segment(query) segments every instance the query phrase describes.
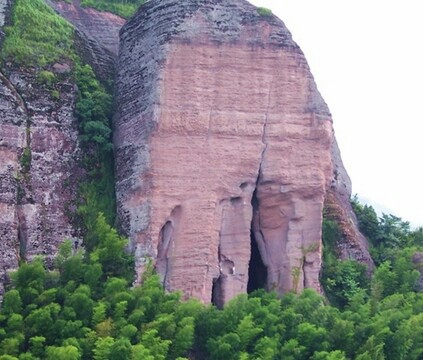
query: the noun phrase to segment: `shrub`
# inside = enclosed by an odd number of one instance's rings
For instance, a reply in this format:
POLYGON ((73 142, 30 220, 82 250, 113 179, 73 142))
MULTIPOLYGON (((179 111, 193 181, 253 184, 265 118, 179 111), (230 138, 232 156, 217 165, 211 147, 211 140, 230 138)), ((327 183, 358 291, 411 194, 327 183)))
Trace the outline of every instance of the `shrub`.
POLYGON ((31 164, 32 157, 31 150, 29 147, 25 147, 23 150, 20 160, 21 167, 24 174, 29 172, 31 164))
POLYGON ((270 9, 263 7, 259 7, 258 6, 257 11, 260 16, 267 17, 272 15, 272 11, 270 9))
POLYGON ((37 75, 37 81, 41 84, 45 85, 50 86, 56 81, 56 77, 55 74, 50 71, 45 70, 41 70, 37 75))

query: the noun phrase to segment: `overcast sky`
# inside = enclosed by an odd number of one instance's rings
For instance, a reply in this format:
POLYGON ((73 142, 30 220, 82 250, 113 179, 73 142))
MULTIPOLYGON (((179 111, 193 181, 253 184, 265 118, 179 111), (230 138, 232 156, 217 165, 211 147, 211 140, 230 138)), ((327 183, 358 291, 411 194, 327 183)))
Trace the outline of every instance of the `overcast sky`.
POLYGON ((341 149, 343 161, 352 180, 354 192, 376 208, 380 208, 387 213, 392 213, 418 226, 423 226, 423 88, 423 28, 421 0, 356 0, 352 1, 330 0, 249 0, 255 5, 269 8, 282 19, 305 54, 320 91, 332 112, 337 140, 341 149))

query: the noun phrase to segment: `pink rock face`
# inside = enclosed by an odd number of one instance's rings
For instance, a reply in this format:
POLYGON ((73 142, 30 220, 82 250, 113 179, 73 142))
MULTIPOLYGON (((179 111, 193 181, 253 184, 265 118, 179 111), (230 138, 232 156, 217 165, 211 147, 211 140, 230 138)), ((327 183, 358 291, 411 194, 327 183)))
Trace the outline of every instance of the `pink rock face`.
POLYGON ((211 301, 221 306, 236 295, 262 287, 282 293, 290 290, 299 291, 308 286, 320 292, 319 274, 321 267, 321 230, 323 206, 326 192, 333 180, 334 168, 332 150, 334 140, 331 116, 326 105, 318 92, 304 56, 281 21, 274 17, 261 17, 252 5, 242 0, 196 1, 152 0, 144 5, 139 13, 122 30, 118 80, 118 114, 115 127, 118 211, 122 228, 129 235, 137 263, 137 272, 140 276, 148 259, 152 258, 167 290, 183 290, 186 296, 194 296, 206 303, 211 301))

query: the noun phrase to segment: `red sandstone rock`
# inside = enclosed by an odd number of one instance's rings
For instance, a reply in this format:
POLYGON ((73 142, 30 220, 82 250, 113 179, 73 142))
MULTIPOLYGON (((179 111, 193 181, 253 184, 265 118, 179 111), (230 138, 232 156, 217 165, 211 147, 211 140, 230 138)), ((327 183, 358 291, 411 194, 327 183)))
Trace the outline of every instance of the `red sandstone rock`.
MULTIPOLYGON (((280 293, 310 287, 320 291, 319 274, 321 266, 321 228, 324 199, 334 180, 334 170, 337 166, 331 115, 317 89, 303 54, 282 22, 275 17, 261 17, 254 6, 243 0, 201 1, 150 0, 122 30, 118 78, 118 112, 115 129, 118 211, 122 228, 129 235, 140 275, 148 258, 153 258, 167 290, 179 289, 206 302, 213 300, 220 306, 236 295, 247 291, 249 277, 280 293), (258 247, 262 264, 253 267, 251 240, 258 247), (264 274, 254 274, 255 268, 264 274)), ((370 259, 365 245, 359 249, 366 259, 370 259)))
POLYGON ((99 11, 95 9, 80 6, 80 0, 73 0, 72 2, 60 1, 51 1, 50 5, 56 9, 62 16, 68 20, 79 30, 86 34, 91 38, 97 41, 102 47, 106 49, 115 56, 117 56, 119 43, 119 31, 126 20, 112 13, 104 11, 99 11))
POLYGON ((114 14, 104 11, 100 11, 91 8, 81 7, 80 0, 72 0, 71 2, 59 1, 51 1, 47 0, 48 4, 52 7, 62 16, 75 26, 75 39, 76 49, 83 60, 92 66, 97 76, 106 84, 113 80, 115 73, 115 60, 118 54, 119 40, 119 31, 126 20, 114 14))

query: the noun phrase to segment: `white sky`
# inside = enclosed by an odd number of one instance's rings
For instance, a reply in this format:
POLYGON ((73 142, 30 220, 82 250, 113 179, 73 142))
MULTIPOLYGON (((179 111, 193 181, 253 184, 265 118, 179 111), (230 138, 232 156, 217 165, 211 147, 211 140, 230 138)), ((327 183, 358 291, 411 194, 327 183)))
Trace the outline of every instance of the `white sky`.
POLYGON ((334 0, 249 0, 255 5, 269 8, 282 19, 305 54, 319 89, 332 112, 337 139, 342 153, 342 157, 353 184, 353 192, 373 206, 401 217, 414 225, 423 226, 423 163, 421 159, 423 152, 423 23, 423 2, 419 0, 354 0, 350 1, 334 0))

